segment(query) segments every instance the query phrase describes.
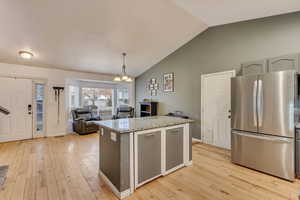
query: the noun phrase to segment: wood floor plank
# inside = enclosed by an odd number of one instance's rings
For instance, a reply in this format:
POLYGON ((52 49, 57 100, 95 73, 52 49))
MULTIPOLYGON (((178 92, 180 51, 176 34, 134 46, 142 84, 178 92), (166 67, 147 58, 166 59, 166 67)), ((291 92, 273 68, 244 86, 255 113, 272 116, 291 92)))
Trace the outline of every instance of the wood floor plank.
MULTIPOLYGON (((117 199, 111 191, 98 176, 99 158, 99 139, 97 134, 82 136, 72 134, 62 137, 55 137, 4 143, 0 143, 0 164, 8 164, 9 166, 6 183, 0 192, 0 200, 6 200, 88 200, 115 200, 117 199)), ((126 199, 131 200, 242 200, 298 200, 298 193, 300 189, 300 180, 293 183, 230 163, 230 151, 225 149, 215 147, 197 142, 193 144, 193 165, 176 171, 166 177, 162 177, 151 182, 138 189, 134 194, 126 199)))

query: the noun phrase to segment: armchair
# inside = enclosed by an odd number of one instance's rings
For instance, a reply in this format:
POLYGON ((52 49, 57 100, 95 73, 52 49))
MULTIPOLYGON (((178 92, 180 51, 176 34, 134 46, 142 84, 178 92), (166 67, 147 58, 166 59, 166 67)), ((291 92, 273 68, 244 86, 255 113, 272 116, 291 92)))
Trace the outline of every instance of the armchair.
POLYGON ((116 115, 113 117, 114 119, 127 118, 133 118, 134 116, 134 108, 130 106, 126 105, 120 105, 117 109, 116 115))
POLYGON ((102 119, 98 116, 93 116, 93 115, 92 111, 88 109, 83 109, 79 108, 71 111, 72 112, 73 122, 73 130, 77 133, 81 135, 92 133, 98 131, 98 126, 91 121, 98 121, 102 119))

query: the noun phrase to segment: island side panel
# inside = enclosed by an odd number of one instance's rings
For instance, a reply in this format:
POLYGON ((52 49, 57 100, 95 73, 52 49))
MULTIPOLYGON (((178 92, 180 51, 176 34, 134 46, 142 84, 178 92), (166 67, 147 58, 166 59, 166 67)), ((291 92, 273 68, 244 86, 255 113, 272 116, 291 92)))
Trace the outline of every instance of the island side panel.
POLYGON ((122 192, 128 189, 130 189, 130 133, 122 133, 124 134, 120 134, 120 141, 121 146, 120 150, 121 158, 120 167, 121 171, 120 182, 120 192, 122 192))
POLYGON ((120 134, 116 133, 116 141, 111 140, 111 130, 104 128, 103 129, 103 135, 100 134, 100 138, 99 155, 100 156, 99 161, 99 166, 101 171, 120 192, 120 176, 121 172, 120 168, 121 164, 121 155, 120 134))

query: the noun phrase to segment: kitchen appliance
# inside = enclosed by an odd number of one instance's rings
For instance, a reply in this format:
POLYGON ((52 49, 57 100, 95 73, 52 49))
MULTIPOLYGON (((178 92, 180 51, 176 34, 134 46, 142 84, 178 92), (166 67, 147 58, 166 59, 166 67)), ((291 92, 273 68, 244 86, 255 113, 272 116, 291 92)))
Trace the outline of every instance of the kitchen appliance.
POLYGON ((258 75, 242 76, 235 77, 231 79, 231 126, 232 130, 231 135, 231 156, 232 162, 244 166, 292 181, 295 179, 295 121, 299 119, 296 110, 298 92, 297 88, 297 73, 291 70, 285 71, 275 72, 258 75))

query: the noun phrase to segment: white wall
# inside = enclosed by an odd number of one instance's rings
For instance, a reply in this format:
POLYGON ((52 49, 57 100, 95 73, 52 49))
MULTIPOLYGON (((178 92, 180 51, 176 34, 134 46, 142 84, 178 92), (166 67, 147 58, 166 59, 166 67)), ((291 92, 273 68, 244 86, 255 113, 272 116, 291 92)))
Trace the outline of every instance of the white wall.
MULTIPOLYGON (((46 136, 56 136, 63 135, 67 133, 67 111, 68 105, 66 105, 67 101, 67 91, 65 91, 61 97, 61 109, 60 118, 63 119, 58 125, 57 121, 57 103, 55 100, 54 92, 52 88, 54 86, 61 86, 65 87, 70 84, 70 80, 74 80, 78 79, 85 80, 106 81, 111 82, 113 79, 113 75, 109 75, 96 73, 88 73, 72 71, 68 71, 56 69, 44 68, 12 64, 0 63, 0 77, 7 76, 11 77, 24 78, 41 79, 46 81, 47 90, 46 95, 46 136)), ((134 85, 134 81, 131 83, 125 83, 131 91, 131 97, 134 102, 135 94, 134 85)))

